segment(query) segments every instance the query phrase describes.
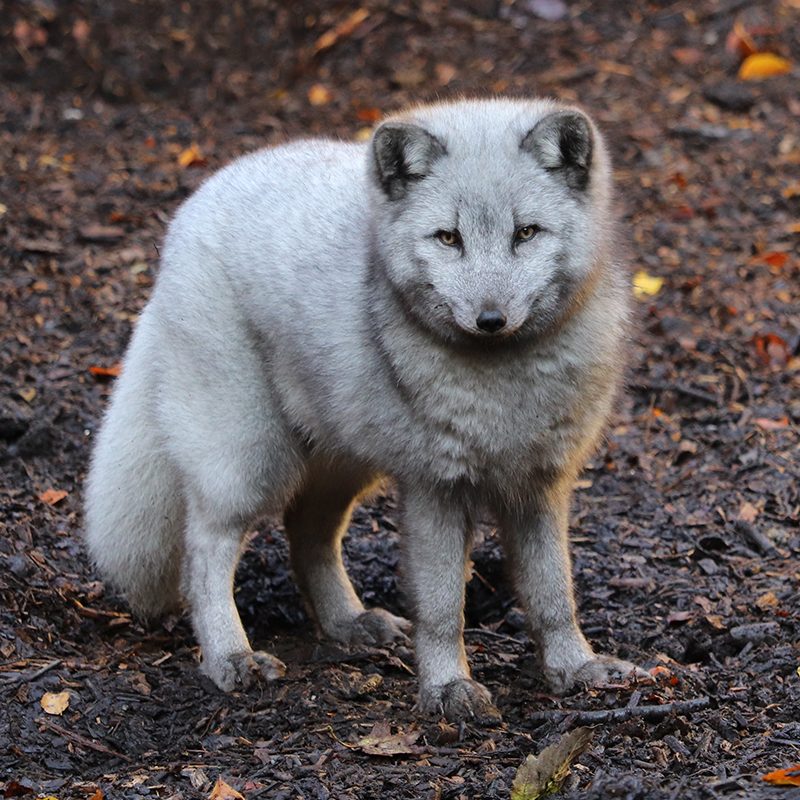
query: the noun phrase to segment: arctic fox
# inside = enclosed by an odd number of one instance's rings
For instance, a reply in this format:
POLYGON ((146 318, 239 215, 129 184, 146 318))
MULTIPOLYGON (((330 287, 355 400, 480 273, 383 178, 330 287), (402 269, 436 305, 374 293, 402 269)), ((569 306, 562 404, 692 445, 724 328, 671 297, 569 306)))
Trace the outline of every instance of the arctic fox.
POLYGON ((89 550, 103 576, 125 592, 134 610, 151 616, 186 601, 201 649, 203 670, 222 691, 285 672, 277 657, 251 648, 233 601, 233 578, 246 528, 261 513, 283 513, 297 582, 322 633, 339 641, 376 643, 405 638, 412 625, 383 609, 364 609, 345 572, 339 547, 355 500, 382 475, 394 478, 401 496, 406 578, 413 612, 420 708, 456 720, 498 718, 488 690, 471 678, 463 641, 464 582, 473 525, 482 513, 492 514, 499 526, 546 680, 555 692, 629 673, 647 676, 630 663, 594 653, 577 624, 567 537, 570 493, 577 473, 597 440, 619 382, 627 313, 627 279, 614 257, 609 160, 599 131, 583 112, 552 100, 462 100, 411 108, 380 123, 368 145, 322 140, 301 141, 243 156, 213 176, 180 208, 168 230, 158 282, 136 328, 94 451, 88 484, 86 513, 89 550))

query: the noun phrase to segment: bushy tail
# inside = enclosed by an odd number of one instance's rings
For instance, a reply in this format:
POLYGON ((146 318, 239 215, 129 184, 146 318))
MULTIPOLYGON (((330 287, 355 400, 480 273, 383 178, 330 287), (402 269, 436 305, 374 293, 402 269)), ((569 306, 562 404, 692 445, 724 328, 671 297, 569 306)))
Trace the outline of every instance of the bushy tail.
POLYGON ((180 604, 180 571, 183 547, 184 506, 177 473, 161 446, 150 409, 154 402, 151 372, 153 360, 149 352, 147 322, 143 317, 136 331, 95 446, 86 492, 86 535, 89 552, 103 577, 125 594, 133 610, 144 616, 156 616, 180 604))

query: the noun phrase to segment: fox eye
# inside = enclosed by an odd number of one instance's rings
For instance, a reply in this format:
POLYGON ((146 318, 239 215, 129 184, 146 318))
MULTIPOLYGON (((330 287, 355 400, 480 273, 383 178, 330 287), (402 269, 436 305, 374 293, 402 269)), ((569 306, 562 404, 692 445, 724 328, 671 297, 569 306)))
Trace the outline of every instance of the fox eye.
POLYGON ((517 229, 515 233, 515 242, 521 242, 528 241, 534 238, 541 229, 535 225, 526 225, 517 229))
POLYGON ((438 240, 443 244, 449 247, 460 247, 462 243, 461 236, 457 230, 447 231, 449 230, 438 230, 435 235, 438 240))

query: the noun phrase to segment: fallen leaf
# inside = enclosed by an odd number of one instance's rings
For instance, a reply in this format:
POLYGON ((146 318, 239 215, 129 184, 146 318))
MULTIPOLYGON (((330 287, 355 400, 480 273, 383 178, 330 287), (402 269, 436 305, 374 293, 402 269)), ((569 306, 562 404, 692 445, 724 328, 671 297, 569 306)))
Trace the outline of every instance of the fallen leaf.
POLYGON ((68 496, 68 492, 64 490, 56 490, 51 488, 38 495, 40 500, 48 505, 53 506, 57 504, 68 496))
POLYGON ((772 252, 764 253, 759 258, 759 260, 771 266, 778 268, 782 268, 787 262, 789 257, 788 253, 780 251, 774 251, 772 252))
POLYGON ((184 168, 195 167, 199 167, 207 165, 207 160, 203 155, 197 143, 192 143, 189 147, 180 152, 178 156, 178 162, 180 166, 184 168))
POLYGON ((737 515, 737 519, 749 523, 753 523, 759 514, 758 509, 753 504, 748 501, 745 501, 740 508, 737 515))
POLYGON ((31 387, 26 387, 17 391, 17 393, 25 402, 30 404, 36 396, 37 392, 35 388, 31 387))
POLYGON ((361 122, 374 123, 381 119, 382 113, 379 108, 371 107, 362 107, 357 109, 356 116, 361 122))
POLYGON ((96 787, 93 793, 88 798, 88 800, 104 800, 105 797, 102 788, 96 787))
POLYGON ((746 57, 739 69, 738 76, 741 80, 758 80, 790 73, 793 64, 787 59, 772 53, 754 53, 746 57))
POLYGON ((800 786, 800 763, 785 769, 774 771, 762 776, 762 780, 774 785, 793 786, 800 786))
POLYGON ((353 12, 343 21, 321 35, 314 44, 313 51, 315 55, 334 46, 341 38, 349 36, 369 17, 370 13, 366 8, 359 8, 353 12))
POLYGON ((519 768, 513 782, 511 792, 511 800, 534 800, 556 791, 567 776, 573 761, 586 750, 590 743, 593 735, 590 728, 580 727, 566 734, 557 742, 547 747, 537 756, 529 755, 519 768))
POLYGON ((419 731, 405 733, 399 732, 392 735, 389 722, 378 722, 373 727, 371 732, 357 742, 357 747, 369 755, 390 756, 419 753, 421 749, 414 744, 421 735, 419 731))
POLYGON ((720 615, 712 615, 710 614, 705 616, 705 620, 713 627, 718 630, 724 630, 726 627, 725 623, 723 619, 720 615))
POLYGON ((220 778, 218 778, 209 797, 209 800, 245 800, 245 797, 236 790, 220 778))
POLYGON ((47 692, 40 698, 40 704, 45 713, 52 715, 61 715, 68 708, 70 699, 69 694, 67 691, 56 693, 47 692))
POLYGON ((700 63, 703 59, 703 52, 697 48, 685 47, 672 49, 672 57, 681 64, 687 66, 692 66, 700 63))
POLYGON ((457 75, 457 68, 451 64, 445 63, 436 63, 435 70, 436 78, 439 85, 444 86, 448 85, 457 75))
POLYGON ((789 418, 785 416, 778 420, 774 420, 766 418, 758 418, 754 419, 754 424, 763 430, 768 431, 777 431, 786 429, 789 425, 789 418))
POLYGON ((726 51, 744 58, 756 53, 756 45, 751 35, 739 19, 734 24, 733 28, 727 37, 725 47, 726 51))
POLYGON ((651 275, 643 270, 639 270, 633 277, 633 294, 638 298, 657 295, 663 286, 664 279, 660 277, 651 275))
POLYGON ((80 228, 79 235, 83 240, 93 242, 110 242, 115 241, 124 237, 126 232, 122 227, 112 225, 90 224, 80 228))
POLYGON ((328 88, 321 84, 317 83, 312 85, 309 89, 307 95, 309 102, 312 106, 320 106, 328 104, 332 98, 332 94, 328 88))
POLYGON ((779 605, 779 601, 776 595, 771 590, 759 596, 756 600, 756 605, 759 609, 764 610, 777 607, 779 605))
POLYGON ((121 363, 117 363, 109 367, 91 366, 87 369, 93 376, 101 378, 114 377, 119 377, 121 370, 121 363))
POLYGON ((788 362, 790 351, 789 345, 781 336, 771 333, 755 335, 752 340, 759 360, 765 365, 770 365, 783 366, 788 362))

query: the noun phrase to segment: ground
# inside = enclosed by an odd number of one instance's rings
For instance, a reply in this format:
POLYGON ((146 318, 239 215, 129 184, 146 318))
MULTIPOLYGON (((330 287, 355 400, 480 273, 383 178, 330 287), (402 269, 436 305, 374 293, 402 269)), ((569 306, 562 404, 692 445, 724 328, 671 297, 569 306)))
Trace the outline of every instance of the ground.
MULTIPOLYGON (((112 798, 207 798, 218 776, 249 798, 506 798, 518 764, 579 724, 595 724, 593 743, 576 763, 562 791, 563 798, 798 798, 800 789, 764 783, 761 775, 800 762, 800 458, 800 261, 799 6, 795 0, 620 4, 547 0, 370 0, 362 5, 182 2, 0 2, 0 312, 2 339, 0 354, 0 791, 5 797, 112 798), (170 213, 206 175, 239 153, 297 136, 362 137, 380 115, 413 101, 463 93, 555 94, 586 105, 606 132, 615 158, 622 247, 633 274, 642 271, 626 391, 576 493, 572 525, 574 568, 584 629, 594 644, 655 670, 659 684, 550 696, 538 676, 491 527, 483 532, 468 593, 468 646, 476 677, 492 689, 505 721, 492 727, 449 726, 414 711, 413 655, 406 650, 343 649, 317 639, 292 583, 281 529, 264 522, 255 532, 238 577, 237 601, 252 640, 288 663, 286 679, 225 697, 196 671, 197 650, 185 617, 143 627, 97 579, 82 548, 81 490, 90 449, 124 347, 158 271, 158 250, 170 213), (753 48, 791 58, 793 73, 749 82, 736 77, 742 60, 753 48), (395 754, 374 756, 363 739, 378 722, 390 724, 395 754), (597 721, 582 711, 627 708, 629 719, 597 721), (54 695, 69 704, 58 716, 41 707, 54 695)), ((366 602, 404 611, 398 580, 395 498, 385 497, 355 515, 346 548, 349 567, 366 602)))

